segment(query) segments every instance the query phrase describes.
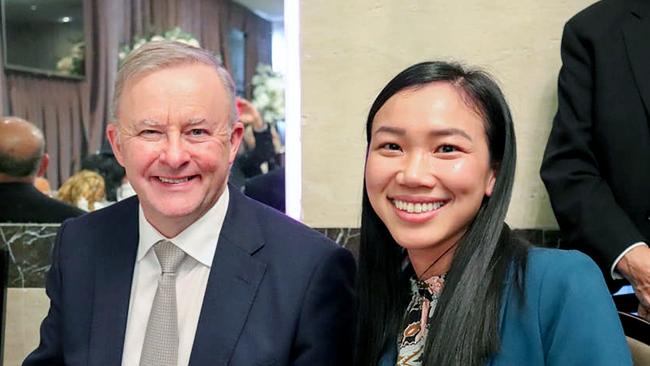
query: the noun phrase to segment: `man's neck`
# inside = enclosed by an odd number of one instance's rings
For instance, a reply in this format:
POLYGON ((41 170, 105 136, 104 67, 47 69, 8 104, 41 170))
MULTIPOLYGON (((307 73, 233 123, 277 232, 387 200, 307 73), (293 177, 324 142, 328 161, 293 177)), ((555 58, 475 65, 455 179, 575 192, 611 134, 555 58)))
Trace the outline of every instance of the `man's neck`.
POLYGON ((0 173, 0 183, 22 183, 33 184, 34 182, 35 176, 19 177, 15 177, 2 173, 0 173))

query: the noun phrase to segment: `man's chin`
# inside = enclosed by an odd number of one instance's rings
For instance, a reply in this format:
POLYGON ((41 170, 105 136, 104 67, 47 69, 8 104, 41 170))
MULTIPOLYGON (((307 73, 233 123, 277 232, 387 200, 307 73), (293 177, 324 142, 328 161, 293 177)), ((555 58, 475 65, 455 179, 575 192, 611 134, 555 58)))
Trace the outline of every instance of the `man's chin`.
POLYGON ((197 215, 198 208, 194 207, 166 207, 158 210, 158 214, 162 217, 169 219, 179 219, 188 218, 197 215))
POLYGON ((190 218, 196 215, 199 210, 199 204, 190 204, 186 201, 178 204, 174 202, 157 202, 152 205, 149 205, 150 210, 146 210, 143 203, 145 214, 149 211, 154 215, 161 218, 166 219, 177 219, 190 218))

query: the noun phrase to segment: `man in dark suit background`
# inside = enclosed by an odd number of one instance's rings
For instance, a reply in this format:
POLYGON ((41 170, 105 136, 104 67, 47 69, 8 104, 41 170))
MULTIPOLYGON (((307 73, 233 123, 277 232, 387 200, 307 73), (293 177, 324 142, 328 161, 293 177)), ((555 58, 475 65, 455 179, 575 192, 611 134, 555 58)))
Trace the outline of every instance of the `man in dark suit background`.
POLYGON ((49 312, 41 327, 41 344, 25 361, 24 365, 284 365, 346 365, 351 363, 354 328, 354 261, 350 253, 324 237, 272 209, 250 200, 226 183, 244 130, 235 110, 234 87, 229 75, 208 51, 172 42, 146 44, 129 56, 118 73, 114 102, 116 121, 108 126, 107 134, 115 154, 138 196, 65 223, 59 230, 46 289, 51 301, 49 312))
POLYGON ((597 3, 580 12, 566 23, 562 40, 562 68, 559 75, 558 108, 543 160, 541 175, 546 186, 567 247, 580 249, 591 256, 600 266, 612 290, 619 288, 623 277, 631 283, 640 302, 639 314, 649 320, 650 306, 650 250, 647 245, 650 234, 650 2, 646 0, 605 0, 597 3))
POLYGON ((38 191, 34 186, 35 179, 44 175, 48 165, 49 157, 44 151, 44 140, 42 132, 34 125, 23 119, 16 117, 4 117, 0 123, 0 223, 59 223, 68 218, 82 215, 84 211, 49 197, 38 191))

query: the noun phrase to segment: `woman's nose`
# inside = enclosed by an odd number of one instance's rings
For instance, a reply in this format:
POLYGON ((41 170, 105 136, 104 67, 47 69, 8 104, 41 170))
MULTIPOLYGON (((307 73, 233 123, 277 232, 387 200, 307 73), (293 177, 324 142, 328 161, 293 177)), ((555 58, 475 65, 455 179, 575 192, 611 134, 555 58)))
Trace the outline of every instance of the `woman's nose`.
POLYGON ((433 168, 434 167, 428 156, 424 153, 413 153, 406 156, 402 168, 398 173, 396 178, 398 183, 410 187, 416 187, 420 186, 431 187, 435 186, 435 178, 433 168))

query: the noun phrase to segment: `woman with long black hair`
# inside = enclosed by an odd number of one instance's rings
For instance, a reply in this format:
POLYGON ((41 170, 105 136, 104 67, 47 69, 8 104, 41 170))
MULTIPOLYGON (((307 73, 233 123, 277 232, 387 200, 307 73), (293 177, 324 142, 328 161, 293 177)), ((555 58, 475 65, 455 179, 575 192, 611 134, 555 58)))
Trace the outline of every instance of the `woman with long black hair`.
POLYGON ((516 151, 514 129, 509 109, 497 84, 484 72, 464 69, 461 65, 441 62, 425 62, 410 67, 398 74, 380 93, 370 109, 366 127, 368 144, 365 170, 359 266, 359 316, 356 364, 360 366, 391 365, 465 366, 482 365, 630 365, 631 359, 615 309, 598 268, 589 258, 579 252, 534 248, 514 237, 504 221, 510 200, 515 171, 516 151))

